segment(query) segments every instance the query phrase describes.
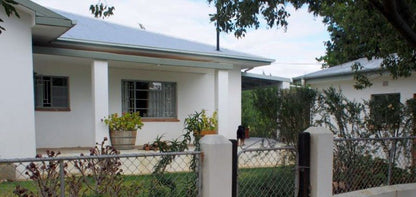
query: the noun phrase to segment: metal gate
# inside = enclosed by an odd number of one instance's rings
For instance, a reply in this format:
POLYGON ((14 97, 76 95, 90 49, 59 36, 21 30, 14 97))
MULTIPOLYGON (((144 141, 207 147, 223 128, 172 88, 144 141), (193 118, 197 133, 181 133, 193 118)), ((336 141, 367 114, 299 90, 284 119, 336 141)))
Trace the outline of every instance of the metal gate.
POLYGON ((250 197, 257 196, 266 197, 270 196, 277 197, 282 197, 295 196, 296 186, 296 177, 297 162, 296 149, 293 147, 273 147, 269 148, 254 148, 242 149, 238 151, 237 158, 238 158, 237 163, 238 168, 237 173, 237 197, 250 197))

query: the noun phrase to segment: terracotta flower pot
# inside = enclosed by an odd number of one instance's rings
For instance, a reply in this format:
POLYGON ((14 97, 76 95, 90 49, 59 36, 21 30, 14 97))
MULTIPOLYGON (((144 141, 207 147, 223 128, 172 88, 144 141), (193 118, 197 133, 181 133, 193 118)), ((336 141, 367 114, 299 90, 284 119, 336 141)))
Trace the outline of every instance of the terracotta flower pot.
POLYGON ((210 135, 217 134, 217 131, 215 130, 204 130, 202 131, 201 132, 201 136, 210 135))

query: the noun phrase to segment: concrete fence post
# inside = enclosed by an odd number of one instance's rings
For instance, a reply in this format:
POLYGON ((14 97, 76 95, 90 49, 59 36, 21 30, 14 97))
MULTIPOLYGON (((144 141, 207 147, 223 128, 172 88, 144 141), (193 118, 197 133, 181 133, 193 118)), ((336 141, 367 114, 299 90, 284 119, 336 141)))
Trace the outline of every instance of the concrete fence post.
POLYGON ((304 131, 310 133, 311 138, 310 171, 311 193, 311 197, 332 197, 332 189, 333 167, 333 134, 327 128, 319 127, 311 127, 304 131))
POLYGON ((232 143, 222 135, 206 135, 200 140, 201 150, 204 154, 203 158, 202 167, 202 197, 231 197, 232 193, 232 143))

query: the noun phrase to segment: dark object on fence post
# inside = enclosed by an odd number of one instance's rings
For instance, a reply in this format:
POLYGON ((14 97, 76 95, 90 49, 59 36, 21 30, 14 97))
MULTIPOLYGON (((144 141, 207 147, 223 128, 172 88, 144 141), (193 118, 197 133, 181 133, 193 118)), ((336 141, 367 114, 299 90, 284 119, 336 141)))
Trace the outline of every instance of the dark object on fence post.
POLYGON ((298 156, 299 162, 298 160, 299 168, 299 190, 298 197, 309 197, 310 195, 310 142, 310 133, 303 132, 298 135, 298 152, 299 158, 298 156))
POLYGON ((249 127, 245 128, 245 139, 248 139, 250 137, 249 134, 249 128, 247 128, 249 127))
POLYGON ((237 174, 238 164, 237 151, 238 141, 234 139, 230 139, 230 140, 232 144, 232 197, 236 197, 237 195, 237 174))

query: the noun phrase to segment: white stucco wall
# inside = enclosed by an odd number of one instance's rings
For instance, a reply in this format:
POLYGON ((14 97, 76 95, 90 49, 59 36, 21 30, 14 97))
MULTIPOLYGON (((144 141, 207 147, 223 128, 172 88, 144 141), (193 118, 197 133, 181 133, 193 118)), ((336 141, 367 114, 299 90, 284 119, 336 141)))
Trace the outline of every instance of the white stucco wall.
POLYGON ((290 82, 282 82, 279 87, 281 89, 289 89, 290 87, 290 82))
POLYGON ((0 101, 0 143, 2 147, 0 150, 0 158, 32 157, 36 154, 35 143, 34 109, 33 92, 33 73, 31 28, 34 23, 33 16, 19 9, 20 18, 12 17, 7 17, 4 12, 4 9, 0 9, 0 16, 5 22, 0 24, 7 29, 0 36, 0 70, 0 90, 2 94, 0 101))
MULTIPOLYGON (((177 119, 180 121, 168 122, 144 122, 144 125, 138 133, 136 143, 138 145, 154 141, 155 137, 163 135, 167 139, 173 139, 178 137, 183 134, 184 123, 184 119, 190 114, 203 109, 207 110, 208 114, 212 114, 215 110, 214 89, 214 70, 202 69, 192 70, 194 69, 187 69, 183 71, 158 71, 123 68, 109 68, 109 87, 110 91, 109 96, 109 113, 121 113, 122 109, 121 97, 121 80, 137 80, 152 81, 173 82, 177 82, 177 119)), ((129 65, 126 63, 117 63, 117 66, 129 65)))
POLYGON ((416 196, 416 184, 412 183, 410 184, 404 184, 394 185, 379 187, 372 188, 356 191, 345 193, 335 195, 332 197, 412 197, 416 196))
POLYGON ((354 83, 351 77, 340 77, 331 79, 307 81, 306 83, 311 85, 312 88, 316 88, 319 90, 325 89, 331 86, 338 89, 341 89, 344 95, 352 100, 353 98, 357 101, 368 100, 370 99, 372 94, 400 93, 401 102, 403 103, 407 100, 414 97, 413 96, 416 92, 416 77, 414 73, 411 77, 407 78, 400 78, 394 81, 390 76, 385 76, 373 75, 370 79, 373 84, 372 87, 361 90, 357 90, 353 87, 354 83))
POLYGON ((93 120, 91 86, 91 64, 92 60, 84 60, 72 58, 44 55, 34 55, 34 71, 39 74, 57 76, 65 76, 69 78, 70 111, 36 111, 36 140, 38 148, 80 147, 90 147, 94 145, 95 141, 95 137, 93 129, 93 120))

